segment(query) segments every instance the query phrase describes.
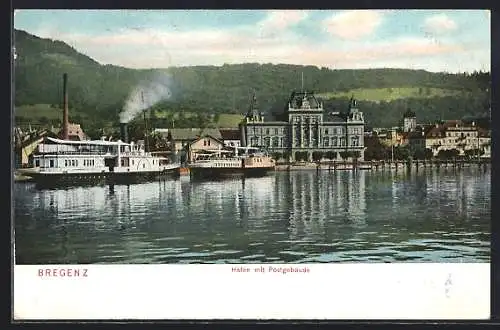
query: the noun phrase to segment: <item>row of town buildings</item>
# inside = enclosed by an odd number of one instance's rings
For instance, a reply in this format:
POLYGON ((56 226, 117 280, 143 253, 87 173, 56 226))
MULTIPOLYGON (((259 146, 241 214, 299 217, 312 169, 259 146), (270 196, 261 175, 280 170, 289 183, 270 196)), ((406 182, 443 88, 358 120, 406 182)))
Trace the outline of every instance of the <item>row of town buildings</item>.
MULTIPOLYGON (((167 141, 168 151, 178 155, 185 161, 193 161, 199 152, 214 151, 227 147, 247 146, 264 148, 286 160, 313 160, 315 152, 323 157, 328 154, 329 159, 351 159, 364 160, 365 139, 377 139, 386 146, 407 146, 413 149, 430 149, 436 157, 440 151, 455 149, 463 156, 469 150, 481 150, 482 157, 491 157, 491 132, 485 128, 477 126, 474 122, 450 121, 429 125, 418 125, 415 112, 407 111, 404 115, 402 128, 380 129, 370 132, 365 132, 365 123, 363 114, 357 107, 356 100, 351 99, 345 112, 326 113, 322 102, 315 97, 314 93, 308 91, 292 92, 286 107, 286 121, 269 121, 257 110, 255 97, 239 128, 214 129, 184 128, 157 129, 153 132, 160 135, 167 141)), ((44 136, 58 133, 46 129, 43 134, 35 134, 21 143, 22 152, 19 161, 24 165, 29 162, 29 155, 44 136)), ((70 123, 69 138, 79 140, 87 139, 80 125, 70 123)))
POLYGON ((390 129, 384 129, 376 130, 367 135, 368 138, 377 138, 383 144, 388 147, 408 147, 412 149, 427 149, 432 150, 433 155, 436 156, 442 151, 451 150, 457 150, 460 155, 466 155, 468 151, 476 151, 485 158, 491 158, 491 132, 489 128, 479 126, 473 121, 452 120, 442 121, 438 123, 430 124, 418 124, 416 114, 411 111, 407 111, 404 115, 403 124, 403 128, 394 127, 390 129))

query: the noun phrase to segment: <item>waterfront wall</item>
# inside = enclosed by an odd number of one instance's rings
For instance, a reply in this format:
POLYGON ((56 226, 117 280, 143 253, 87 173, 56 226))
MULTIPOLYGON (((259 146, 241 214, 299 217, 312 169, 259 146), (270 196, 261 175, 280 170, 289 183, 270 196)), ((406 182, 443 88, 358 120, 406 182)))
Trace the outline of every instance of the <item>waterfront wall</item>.
POLYGON ((491 161, 488 159, 484 159, 480 160, 470 160, 466 161, 460 160, 434 160, 390 161, 376 161, 350 162, 338 161, 334 162, 310 163, 312 162, 304 163, 278 164, 275 171, 311 170, 327 170, 331 171, 340 170, 406 170, 416 170, 428 168, 453 168, 457 169, 475 167, 485 167, 490 165, 491 161))

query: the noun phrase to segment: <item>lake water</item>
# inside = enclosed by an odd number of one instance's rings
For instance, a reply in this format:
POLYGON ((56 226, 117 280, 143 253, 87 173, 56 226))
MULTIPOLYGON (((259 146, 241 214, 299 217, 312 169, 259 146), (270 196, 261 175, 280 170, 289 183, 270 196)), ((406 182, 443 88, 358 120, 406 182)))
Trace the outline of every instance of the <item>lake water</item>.
POLYGON ((254 179, 196 182, 184 177, 176 180, 140 184, 39 190, 33 184, 15 183, 14 200, 15 252, 17 264, 114 263, 300 263, 331 262, 490 262, 490 226, 491 220, 490 169, 467 168, 459 170, 427 170, 417 173, 373 172, 319 172, 311 171, 277 172, 267 177, 254 179))

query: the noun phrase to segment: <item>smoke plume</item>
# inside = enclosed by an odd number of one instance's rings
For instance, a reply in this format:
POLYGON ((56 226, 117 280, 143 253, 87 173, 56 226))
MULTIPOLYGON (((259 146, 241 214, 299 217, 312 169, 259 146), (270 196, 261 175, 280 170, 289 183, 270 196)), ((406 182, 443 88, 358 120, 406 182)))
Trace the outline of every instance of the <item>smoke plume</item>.
POLYGON ((147 109, 161 101, 170 99, 172 95, 170 87, 171 85, 171 77, 165 74, 158 74, 149 80, 141 82, 138 86, 136 86, 126 100, 124 107, 120 115, 120 123, 128 123, 144 110, 147 109))

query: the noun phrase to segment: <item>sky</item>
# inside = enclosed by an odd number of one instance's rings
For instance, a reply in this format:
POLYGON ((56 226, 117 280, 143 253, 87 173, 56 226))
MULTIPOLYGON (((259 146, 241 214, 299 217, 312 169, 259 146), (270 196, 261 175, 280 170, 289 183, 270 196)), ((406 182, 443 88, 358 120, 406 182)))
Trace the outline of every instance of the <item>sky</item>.
POLYGON ((490 12, 486 10, 15 10, 14 27, 40 37, 63 41, 102 64, 112 64, 132 68, 166 68, 174 66, 217 65, 256 62, 261 63, 310 65, 335 69, 386 68, 422 69, 435 72, 471 72, 475 70, 490 71, 490 12))

